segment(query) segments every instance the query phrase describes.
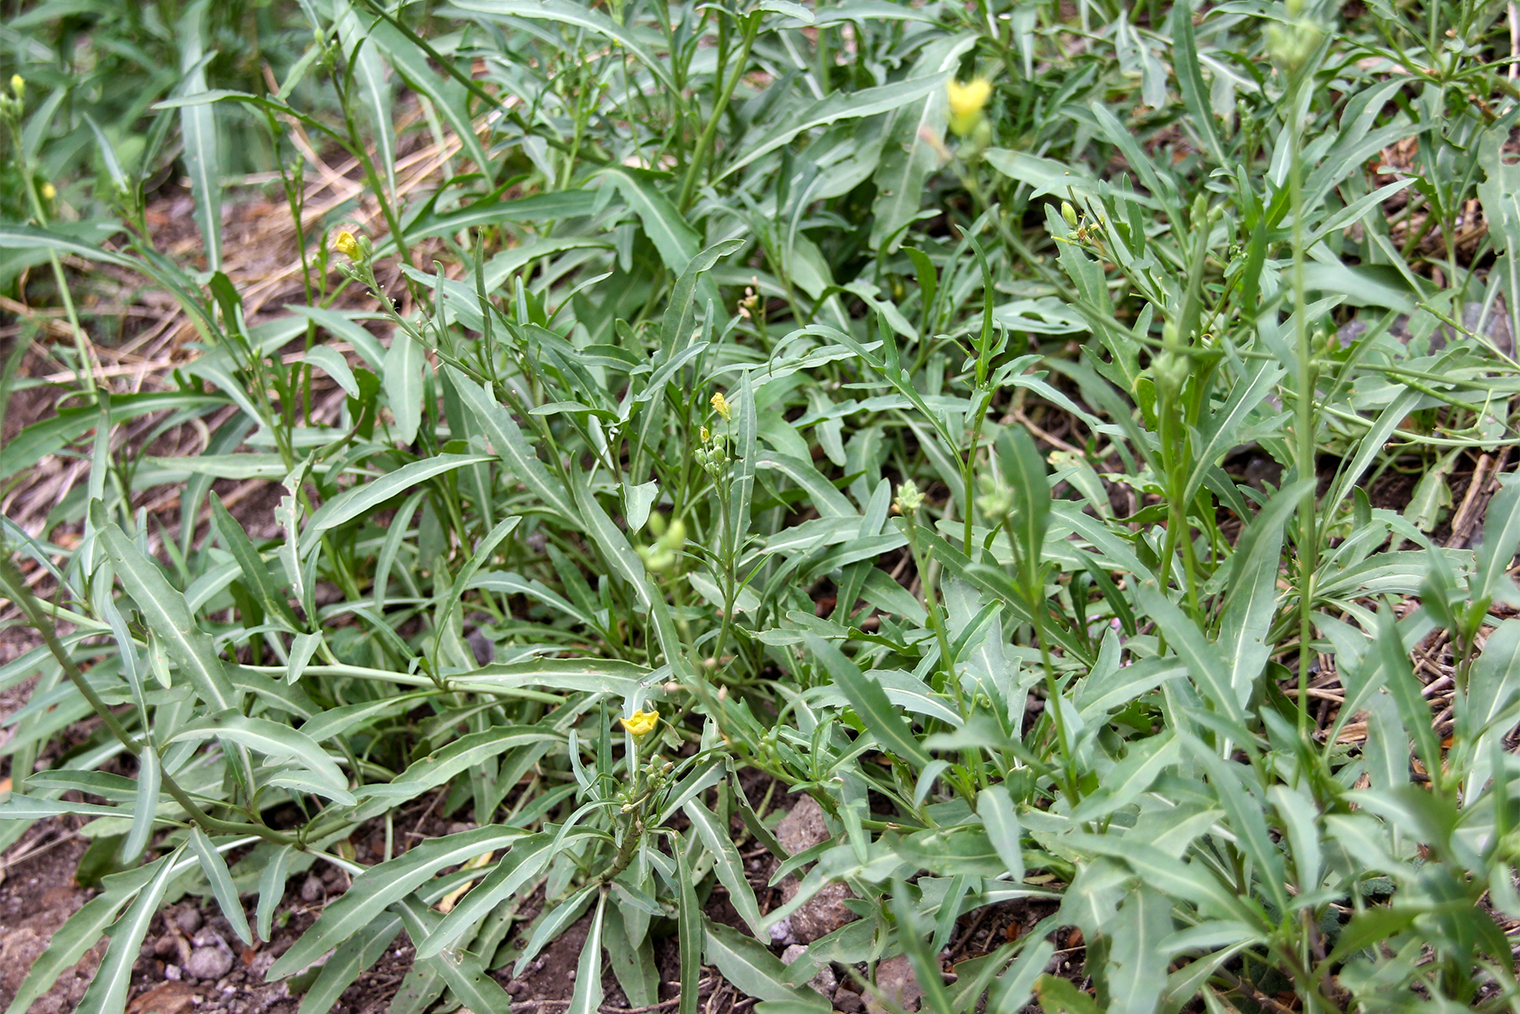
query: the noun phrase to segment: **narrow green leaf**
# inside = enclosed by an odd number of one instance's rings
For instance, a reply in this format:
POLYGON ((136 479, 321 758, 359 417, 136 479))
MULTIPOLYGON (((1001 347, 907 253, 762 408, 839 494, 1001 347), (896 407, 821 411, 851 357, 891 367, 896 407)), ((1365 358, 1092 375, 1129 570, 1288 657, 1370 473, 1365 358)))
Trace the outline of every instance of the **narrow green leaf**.
POLYGON ((49 990, 63 972, 72 967, 97 943, 123 907, 147 885, 158 870, 156 863, 107 877, 103 881, 103 892, 87 902, 54 932, 45 950, 33 963, 5 1014, 25 1014, 39 997, 49 990))
POLYGON ((1417 755, 1432 779, 1439 783, 1441 772, 1441 759, 1433 725, 1433 716, 1428 701, 1421 695, 1421 685, 1415 674, 1394 617, 1388 610, 1378 610, 1379 627, 1376 638, 1386 685, 1393 699, 1406 735, 1413 739, 1417 755))
POLYGON ((672 833, 672 851, 675 857, 677 870, 678 933, 680 968, 680 987, 678 1014, 696 1014, 699 1001, 698 990, 705 936, 704 917, 696 895, 695 884, 687 857, 687 842, 676 833, 672 833))
POLYGON ((224 858, 212 842, 199 827, 192 827, 189 839, 189 844, 211 888, 223 915, 244 945, 252 945, 253 938, 240 900, 224 858))
POLYGON ((630 586, 642 609, 649 610, 652 604, 652 594, 644 565, 629 543, 626 536, 612 521, 596 500, 589 486, 589 476, 578 470, 571 474, 572 492, 587 535, 593 540, 609 573, 617 575, 630 586))
POLYGON ((1250 736, 1244 725, 1245 713, 1233 687, 1228 683, 1227 666, 1216 644, 1206 640, 1194 622, 1176 605, 1159 592, 1148 581, 1139 584, 1134 591, 1142 609, 1153 617, 1158 628, 1186 665, 1196 685, 1218 712, 1239 730, 1231 735, 1239 742, 1246 742, 1250 736))
POLYGON ((563 736, 540 726, 502 726, 464 735, 452 740, 442 747, 410 764, 389 786, 393 791, 388 798, 394 805, 404 791, 406 798, 412 798, 430 789, 446 783, 458 774, 517 747, 543 742, 563 742, 563 736))
MULTIPOLYGON (((465 153, 480 171, 490 173, 492 166, 476 134, 476 127, 470 120, 468 94, 458 82, 446 79, 440 82, 428 62, 427 54, 387 20, 376 20, 367 26, 368 40, 383 51, 396 71, 402 75, 411 89, 431 101, 438 113, 448 120, 465 153)), ((414 240, 421 237, 419 233, 409 227, 408 238, 414 240)))
POLYGON ((359 398, 361 392, 351 368, 345 358, 333 349, 325 345, 316 345, 305 354, 305 362, 309 365, 321 369, 341 387, 349 397, 359 398))
POLYGON ((1190 115, 1184 122, 1199 135, 1203 148, 1214 164, 1227 165, 1232 161, 1225 156, 1214 121, 1214 115, 1197 52, 1193 20, 1193 6, 1189 3, 1178 3, 1173 6, 1169 16, 1174 52, 1173 67, 1184 103, 1190 115))
MULTIPOLYGON (((394 202, 397 197, 395 173, 395 137, 391 107, 391 87, 386 79, 384 62, 377 48, 370 45, 368 25, 363 24, 347 0, 338 0, 334 5, 335 22, 344 54, 353 62, 352 77, 359 85, 376 148, 375 159, 385 171, 388 194, 383 197, 394 202)), ((410 443, 410 436, 402 442, 410 443)))
POLYGON ((516 476, 537 498, 542 505, 566 521, 579 524, 578 515, 562 484, 548 473, 508 411, 494 399, 483 385, 476 384, 452 367, 444 366, 462 400, 478 422, 495 452, 512 470, 516 476))
MULTIPOLYGON (((737 251, 744 243, 739 239, 731 239, 706 248, 691 258, 682 270, 670 297, 661 325, 661 347, 666 356, 671 356, 679 349, 684 348, 692 336, 697 311, 698 283, 717 261, 737 251)), ((716 289, 710 294, 716 300, 716 289)))
MULTIPOLYGON (((700 238, 672 201, 659 192, 648 178, 624 167, 612 166, 599 170, 600 174, 610 177, 625 201, 637 216, 644 230, 668 269, 677 276, 685 276, 697 257, 700 238)), ((696 285, 695 276, 701 273, 700 268, 694 275, 692 285, 696 285)))
POLYGON ((766 131, 761 137, 750 139, 739 149, 745 153, 731 163, 715 182, 720 182, 762 157, 786 145, 802 132, 846 119, 858 119, 897 109, 943 88, 949 73, 941 73, 851 92, 835 92, 820 99, 794 115, 778 119, 777 125, 766 131))
MULTIPOLYGON (((453 994, 470 1010, 486 1012, 509 1011, 512 1005, 511 998, 500 984, 485 972, 482 958, 471 955, 461 960, 450 960, 446 957, 437 957, 426 963, 443 976, 453 994)), ((413 940, 426 940, 442 917, 415 897, 405 897, 397 907, 413 940)))
POLYGON ((1231 578, 1220 620, 1218 648, 1229 668, 1229 682, 1236 704, 1243 708, 1251 699, 1271 653, 1266 642, 1277 607, 1277 586, 1285 529, 1313 480, 1306 480, 1278 492, 1250 523, 1238 541, 1231 563, 1231 578))
POLYGON ((546 946, 558 937, 579 918, 599 889, 595 883, 585 886, 543 916, 522 954, 514 965, 513 974, 520 975, 529 963, 546 946))
POLYGON ((222 505, 220 498, 212 497, 211 502, 214 521, 224 543, 238 564, 249 590, 259 596, 267 611, 284 619, 292 630, 299 630, 302 625, 270 576, 268 567, 240 523, 222 505))
POLYGON ((1111 1002, 1107 1010, 1116 1014, 1152 1014, 1167 981, 1167 963, 1158 959, 1158 943, 1173 931, 1172 901, 1153 886, 1142 882, 1132 890, 1119 906, 1116 915, 1104 928, 1110 939, 1107 979, 1111 1002))
POLYGON ((596 1014, 601 1004, 603 995, 602 980, 603 965, 602 956, 602 940, 607 894, 604 889, 598 900, 578 962, 575 986, 569 1006, 569 1014, 596 1014))
POLYGON ((706 939, 705 953, 708 960, 743 994, 769 1001, 793 1001, 823 1012, 831 1009, 821 995, 810 989, 785 985, 785 965, 763 945, 731 928, 711 921, 704 916, 706 939))
POLYGON ((556 838, 555 834, 539 833, 519 839, 497 863, 490 873, 447 913, 425 940, 416 943, 416 958, 421 960, 433 957, 449 946, 488 912, 507 899, 518 897, 530 882, 536 880, 553 854, 551 848, 556 838))
POLYGON ((679 91, 663 62, 651 51, 636 39, 632 33, 596 8, 566 0, 461 0, 456 6, 467 11, 477 12, 497 19, 517 17, 545 19, 577 28, 587 29, 614 41, 636 57, 671 95, 679 91))
POLYGON ((144 868, 153 870, 152 879, 141 890, 124 915, 110 929, 110 944, 93 980, 76 1009, 77 1014, 120 1014, 124 1010, 131 985, 131 970, 140 955, 140 948, 174 872, 174 865, 181 852, 177 850, 144 868))
POLYGON ((490 460, 488 456, 473 454, 439 454, 428 458, 412 462, 381 477, 346 491, 324 504, 309 519, 301 537, 303 554, 309 551, 321 533, 371 511, 386 501, 429 479, 464 466, 490 460))
POLYGON ((879 684, 865 675, 855 664, 830 643, 817 635, 809 633, 806 637, 808 648, 823 665, 830 678, 845 695, 862 721, 883 747, 920 766, 928 764, 932 759, 914 734, 910 725, 892 705, 879 684))
POLYGON ((88 113, 84 113, 83 117, 94 135, 104 164, 113 185, 119 193, 127 194, 129 184, 112 146, 96 122, 88 113))
POLYGON ((367 925, 362 932, 342 942, 323 965, 316 978, 302 995, 299 1014, 327 1014, 339 1000, 344 992, 369 968, 379 961, 401 931, 403 922, 402 917, 390 912, 384 912, 367 925))
POLYGON ((282 978, 301 970, 320 958, 328 950, 360 930, 388 906, 409 894, 445 867, 459 865, 484 853, 509 846, 528 833, 520 829, 489 825, 425 841, 396 858, 368 869, 356 876, 349 890, 323 910, 316 922, 271 968, 269 978, 282 978))
POLYGON ((646 932, 643 940, 636 946, 629 940, 622 913, 614 912, 605 922, 606 950, 618 982, 632 1007, 647 1007, 659 1003, 660 974, 655 962, 652 937, 646 932))
POLYGON ((422 416, 425 363, 420 344, 403 329, 397 327, 383 363, 383 387, 396 424, 391 436, 402 445, 409 445, 414 441, 422 416))
MULTIPOLYGON (((221 200, 222 194, 216 120, 210 104, 193 103, 181 107, 179 115, 184 145, 183 155, 194 201, 194 217, 199 227, 209 271, 221 271, 221 200)), ((192 99, 208 90, 205 73, 207 58, 203 50, 208 6, 207 0, 198 0, 187 7, 177 23, 174 35, 180 45, 180 70, 185 76, 177 91, 180 97, 192 99)))
MULTIPOLYGON (((905 227, 915 219, 922 209, 928 177, 939 167, 939 156, 933 140, 935 120, 943 114, 946 102, 943 90, 932 91, 915 104, 907 105, 889 120, 890 141, 873 176, 877 192, 872 208, 874 219, 869 241, 871 248, 886 253, 894 253, 906 236, 905 227)), ((976 43, 972 35, 958 35, 931 43, 917 59, 908 79, 930 76, 941 80, 954 70, 967 49, 976 43)), ((933 303, 933 291, 925 293, 925 306, 933 303)))
POLYGON ((154 826, 158 807, 162 773, 161 762, 155 747, 151 742, 147 742, 138 757, 137 796, 134 803, 132 827, 123 846, 122 854, 130 863, 140 859, 149 843, 154 826))
POLYGON ((212 715, 188 725, 170 738, 168 742, 197 742, 210 738, 237 744, 271 759, 296 761, 312 777, 314 789, 341 805, 351 805, 357 801, 348 789, 348 778, 320 745, 302 732, 280 723, 229 711, 212 715))
POLYGON ((1009 484, 1014 496, 1013 527, 1020 544, 1018 549, 1025 574, 1026 592, 1037 596, 1036 582, 1051 510, 1051 495, 1044 461, 1026 430, 1022 428, 1006 428, 997 439, 998 462, 1003 472, 1002 480, 1009 484))
POLYGON ((261 872, 259 883, 259 898, 256 909, 256 926, 260 939, 267 942, 271 940, 272 923, 275 910, 283 898, 289 865, 294 849, 291 844, 280 847, 261 872))
POLYGON ((763 936, 765 932, 757 900, 747 878, 743 863, 729 830, 720 826, 716 817, 699 799, 693 798, 685 803, 683 808, 704 846, 714 859, 714 872, 727 891, 734 908, 756 936, 763 936))
POLYGON ((1520 483, 1511 475, 1500 476, 1501 487, 1489 503, 1484 516, 1483 539, 1477 549, 1478 569, 1469 594, 1474 599, 1499 599, 1515 595, 1513 581, 1508 579, 1507 572, 1520 544, 1520 483))
POLYGON ((175 665, 191 682, 199 696, 214 712, 237 708, 241 700, 227 676, 224 664, 215 651, 210 637, 200 630, 187 607, 184 596, 170 585, 158 566, 143 555, 115 523, 107 520, 103 506, 97 502, 91 505, 91 518, 119 579, 138 606, 149 626, 157 634, 175 665))

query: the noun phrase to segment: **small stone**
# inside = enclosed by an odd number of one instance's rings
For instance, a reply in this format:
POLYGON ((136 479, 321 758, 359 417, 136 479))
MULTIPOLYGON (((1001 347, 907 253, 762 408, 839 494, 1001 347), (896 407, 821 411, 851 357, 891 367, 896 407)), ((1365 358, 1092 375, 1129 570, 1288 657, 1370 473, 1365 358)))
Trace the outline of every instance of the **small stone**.
MULTIPOLYGON (((779 942, 794 943, 811 943, 855 920, 858 916, 844 903, 854 897, 847 885, 835 882, 823 884, 818 892, 786 920, 790 931, 790 938, 779 942)), ((795 876, 789 876, 780 884, 783 903, 789 903, 797 894, 801 884, 795 876)))
POLYGON ((174 917, 175 924, 180 931, 188 935, 196 932, 202 924, 202 916, 200 910, 194 907, 186 907, 179 910, 174 917))
POLYGON ((320 900, 325 892, 322 879, 313 873, 304 880, 300 889, 300 897, 303 902, 314 903, 320 900))
POLYGON ((182 971, 179 966, 172 964, 167 964, 164 970, 164 978, 170 981, 178 981, 182 979, 182 971))
MULTIPOLYGON (((772 942, 793 944, 810 943, 858 918, 843 902, 853 897, 848 887, 841 883, 828 883, 782 924, 771 928, 772 942)), ((830 839, 830 834, 822 808, 811 796, 802 795, 776 829, 777 840, 789 854, 795 855, 830 839)), ((801 885, 796 876, 788 876, 780 885, 783 904, 791 902, 801 885)))
MULTIPOLYGON (((832 998, 838 987, 838 979, 830 963, 825 963, 816 967, 816 972, 806 985, 826 998, 832 998)), ((795 944, 787 947, 782 956, 782 962, 788 966, 808 955, 808 948, 802 945, 795 944)))
POLYGON ((789 854, 794 855, 831 838, 821 806, 811 796, 801 795, 789 814, 777 825, 776 834, 778 841, 789 854))
POLYGON ((200 947, 193 951, 185 970, 190 975, 203 980, 216 980, 227 974, 233 963, 233 957, 230 952, 214 947, 200 947))
POLYGON ((833 1001, 835 1010, 843 1014, 861 1014, 865 1008, 861 995, 841 988, 836 994, 833 1001))
POLYGON ((917 1011, 923 996, 923 992, 915 977, 910 960, 905 954, 878 962, 876 970, 876 986, 865 995, 867 1010, 875 1014, 891 1010, 900 1011, 917 1011))

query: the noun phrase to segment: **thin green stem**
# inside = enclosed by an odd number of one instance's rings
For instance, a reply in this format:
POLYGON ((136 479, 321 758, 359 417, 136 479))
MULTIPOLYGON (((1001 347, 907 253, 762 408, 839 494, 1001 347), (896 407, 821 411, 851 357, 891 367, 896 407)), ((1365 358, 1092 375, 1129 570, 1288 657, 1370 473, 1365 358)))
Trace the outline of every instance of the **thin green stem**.
POLYGON ((689 209, 695 194, 698 182, 713 145, 720 121, 744 71, 751 48, 758 34, 762 17, 759 11, 744 18, 742 41, 738 55, 715 103, 703 132, 691 154, 677 204, 678 209, 683 213, 689 209))
MULTIPOLYGON (((1290 131, 1290 199, 1292 219, 1292 283, 1294 295, 1294 330, 1296 354, 1295 463, 1299 479, 1315 477, 1315 388, 1317 381, 1309 334, 1305 273, 1304 199, 1303 190, 1303 122, 1299 118, 1290 131)), ((1314 577, 1317 565, 1316 485, 1310 484, 1301 497, 1298 514, 1299 529, 1297 561, 1299 607, 1298 730, 1301 738, 1309 736, 1312 722, 1308 691, 1312 654, 1314 577)), ((1298 95, 1307 77, 1299 71, 1292 90, 1291 114, 1298 118, 1298 95)))

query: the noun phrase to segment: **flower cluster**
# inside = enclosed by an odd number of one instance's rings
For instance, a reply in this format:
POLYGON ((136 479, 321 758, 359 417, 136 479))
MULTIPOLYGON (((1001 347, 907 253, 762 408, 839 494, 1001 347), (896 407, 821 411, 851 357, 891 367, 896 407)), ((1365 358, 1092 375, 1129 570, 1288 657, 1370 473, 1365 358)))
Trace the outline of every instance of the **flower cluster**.
POLYGON ((10 95, 0 91, 0 116, 13 120, 19 119, 24 107, 24 100, 26 88, 26 83, 20 74, 13 74, 10 80, 10 95))
POLYGON ((667 523, 663 514, 655 513, 648 518, 648 526, 651 532, 657 536, 656 541, 651 546, 638 546, 637 551, 649 572, 657 573, 670 569, 676 562, 678 554, 683 551, 686 541, 686 529, 683 521, 677 517, 667 523))

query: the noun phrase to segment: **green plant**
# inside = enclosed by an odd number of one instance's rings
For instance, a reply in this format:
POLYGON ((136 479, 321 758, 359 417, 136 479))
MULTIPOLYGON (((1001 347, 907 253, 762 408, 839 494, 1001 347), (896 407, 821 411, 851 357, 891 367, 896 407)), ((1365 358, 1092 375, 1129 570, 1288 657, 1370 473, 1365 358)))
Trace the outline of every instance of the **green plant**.
MULTIPOLYGON (((417 948, 406 1011, 445 997, 479 1011, 510 1002, 491 970, 523 966, 575 921, 591 917, 572 1007, 601 1003, 601 944, 632 1006, 660 1002, 652 940, 678 936, 682 1014, 695 1010, 702 964, 776 1008, 826 1008, 803 984, 821 961, 856 967, 906 953, 934 1011, 1047 1008, 1151 1011, 1276 1005, 1286 991, 1303 1010, 1513 1009, 1519 989, 1495 911, 1516 919, 1513 785, 1503 737, 1520 719, 1513 680, 1517 488, 1497 486, 1475 551, 1436 544, 1443 483, 1467 453, 1509 454, 1518 370, 1490 321, 1514 318, 1513 85, 1486 60, 1498 14, 1472 5, 1373 6, 1347 22, 1311 5, 792 5, 462 1, 450 11, 342 0, 287 9, 156 8, 157 25, 178 24, 177 77, 151 73, 150 101, 80 135, 62 62, 4 107, 21 173, 5 179, 4 280, 69 312, 75 401, 7 443, 0 478, 13 486, 49 454, 89 460, 88 480, 24 527, 7 519, 3 592, 46 643, 0 670, 0 687, 40 677, 3 747, 13 782, 0 840, 13 843, 34 819, 77 812, 115 872, 60 933, 12 1005, 21 1011, 111 926, 107 958, 82 1010, 119 1011, 152 913, 192 870, 243 938, 271 936, 288 877, 321 861, 354 879, 272 970, 306 986, 303 1009, 324 1010, 405 930, 417 948), (199 339, 164 390, 124 395, 99 376, 70 288, 101 284, 85 263, 142 276, 174 297, 199 339), (218 137, 259 136, 300 256, 288 312, 260 313, 219 230, 231 172, 218 137), (156 248, 145 211, 177 127, 204 259, 181 264, 156 248), (781 966, 767 933, 830 881, 849 884, 860 919, 812 944, 806 968, 781 966), (1006 900, 1059 904, 1033 931, 939 975, 940 956, 969 912, 1006 900), (321 212, 287 128, 350 160, 364 191, 321 212), (790 857, 772 835, 769 811, 789 792, 809 792, 825 810, 833 840, 790 857), (82 193, 79 137, 94 140, 108 188, 59 217, 40 200, 38 165, 82 193), (788 906, 762 912, 734 838, 765 848, 802 886, 788 906), (478 826, 399 849, 399 808, 427 795, 478 826), (1448 739, 1408 655, 1433 636, 1451 645, 1448 739), (278 483, 270 537, 215 499, 215 479, 278 483), (196 455, 156 458, 112 443, 134 419, 202 434, 196 455), (1081 929, 1090 989, 1044 974, 1058 925, 1081 929), (1403 512, 1367 495, 1368 476, 1405 467, 1427 473, 1403 512), (226 72, 230 34, 269 54, 269 78, 226 72), (147 489, 180 484, 178 532, 141 510, 147 489), (1383 183, 1378 164, 1418 139, 1418 174, 1383 183), (361 829, 383 829, 384 854, 366 867, 347 843, 361 829), (1230 469, 1242 448, 1281 471, 1256 485, 1230 469), (752 935, 717 924, 703 906, 720 888, 752 935), (66 757, 51 746, 60 727, 96 722, 66 757), (747 770, 771 780, 758 808, 739 782, 747 770), (427 145, 438 168, 414 178, 407 154, 427 145), (53 290, 19 272, 50 260, 53 290), (1465 237, 1478 196, 1489 232, 1465 237)), ((43 7, 5 30, 32 41, 70 37, 43 7)), ((99 18, 96 30, 123 51, 140 26, 99 18)))

